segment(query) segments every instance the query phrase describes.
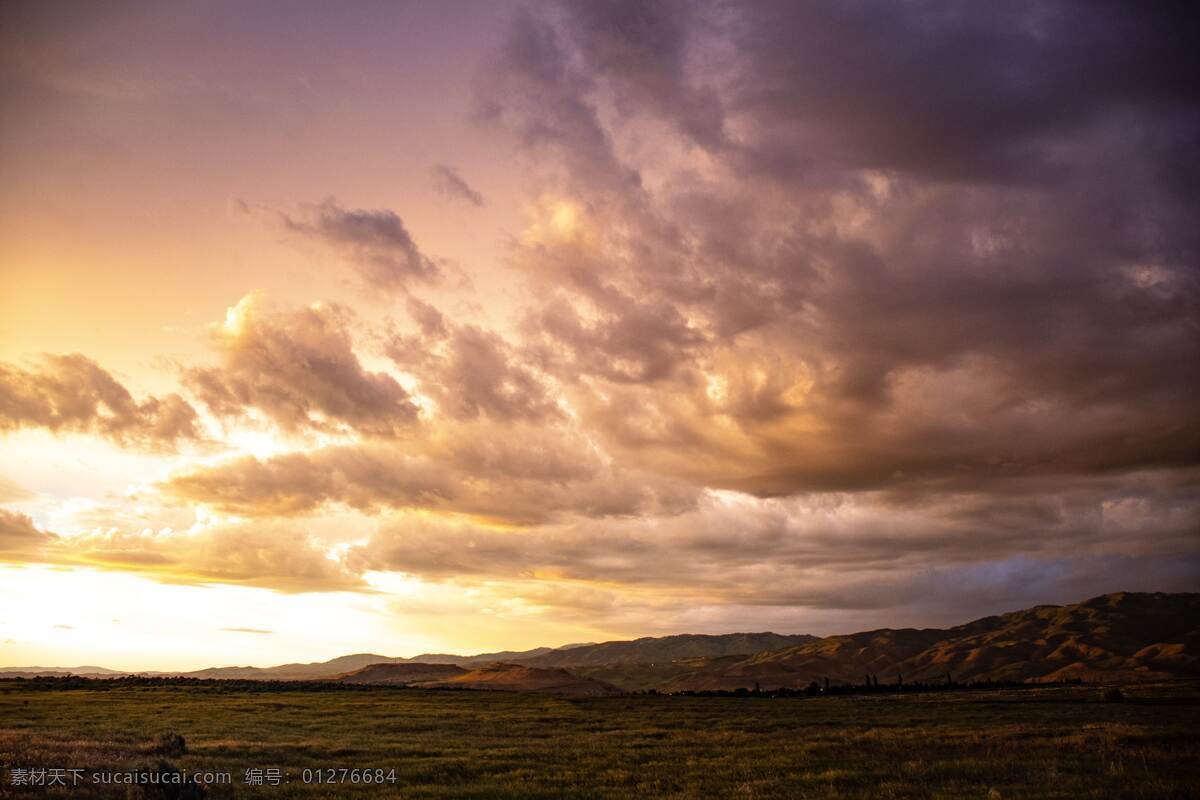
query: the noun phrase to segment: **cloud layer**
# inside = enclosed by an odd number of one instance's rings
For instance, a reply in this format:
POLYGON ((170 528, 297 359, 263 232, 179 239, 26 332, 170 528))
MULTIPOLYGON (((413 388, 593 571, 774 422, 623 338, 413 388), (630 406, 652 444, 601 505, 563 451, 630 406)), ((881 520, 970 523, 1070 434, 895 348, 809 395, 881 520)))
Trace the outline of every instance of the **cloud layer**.
POLYGON ((768 496, 812 490, 982 484, 1016 475, 1071 476, 1196 463, 1200 429, 1190 407, 1200 385, 1197 370, 1172 366, 1198 362, 1195 197, 1179 193, 1177 143, 1196 139, 1200 125, 1172 71, 1147 56, 1112 65, 1099 52, 1125 25, 1195 66, 1165 20, 1133 22, 1068 5, 984 15, 920 7, 765 4, 707 11, 727 23, 728 34, 715 33, 705 12, 613 3, 570 9, 553 23, 526 17, 517 22, 486 99, 489 118, 562 168, 547 179, 580 209, 570 228, 519 245, 513 259, 550 300, 528 313, 527 331, 545 369, 565 382, 588 427, 622 458, 704 483, 768 496), (650 147, 633 139, 638 126, 666 123, 681 134, 650 147), (718 45, 722 36, 731 60, 720 70, 683 67, 718 45), (1081 67, 1095 57, 1114 75, 1107 83, 1081 67), (548 109, 536 96, 573 98, 548 109))
MULTIPOLYGON (((231 518, 187 536, 103 529, 68 539, 40 532, 26 515, 0 517, 0 548, 14 560, 43 558, 148 570, 160 576, 303 589, 368 589, 371 575, 397 573, 565 620, 604 619, 621 628, 770 625, 803 608, 865 615, 877 609, 1016 605, 1125 588, 1185 588, 1200 579, 1200 229, 1195 18, 1172 3, 1142 8, 1062 2, 969 6, 867 2, 646 3, 621 1, 546 5, 516 13, 478 83, 474 111, 480 137, 520 164, 529 184, 528 224, 505 244, 502 299, 447 285, 395 211, 348 208, 331 199, 278 217, 286 236, 329 252, 392 302, 379 320, 332 301, 275 311, 251 294, 210 332, 211 362, 184 365, 180 394, 137 401, 108 373, 81 355, 48 357, 38 368, 0 367, 0 426, 95 434, 123 445, 167 447, 200 437, 198 410, 228 432, 257 425, 283 442, 265 454, 228 447, 210 457, 173 464, 143 490, 165 509, 198 508, 231 518), (318 536, 310 529, 346 522, 343 536, 318 536)), ((439 194, 487 212, 494 207, 451 166, 432 170, 439 194)))
POLYGON ((444 164, 437 164, 431 170, 431 175, 436 189, 439 193, 448 198, 465 202, 478 208, 484 207, 485 203, 482 194, 471 186, 465 180, 454 167, 444 164))
POLYGON ((68 355, 46 355, 36 367, 28 369, 0 362, 0 432, 26 428, 42 428, 55 432, 95 434, 123 444, 154 449, 171 448, 181 442, 201 438, 197 415, 193 407, 179 395, 174 393, 161 397, 149 396, 140 402, 136 401, 126 387, 91 359, 77 353, 68 355))
POLYGON ((365 370, 354 351, 348 328, 353 314, 344 307, 318 303, 306 308, 280 314, 263 308, 259 297, 251 294, 230 310, 224 323, 213 328, 213 342, 221 357, 221 366, 188 368, 184 375, 184 382, 217 417, 238 417, 252 410, 261 413, 288 433, 308 428, 331 431, 346 427, 365 435, 392 435, 415 423, 419 411, 406 391, 391 375, 365 370))
POLYGON ((421 251, 399 216, 389 209, 349 209, 341 207, 332 196, 319 203, 304 207, 301 213, 294 216, 280 212, 279 217, 284 231, 302 241, 318 245, 344 260, 353 268, 368 287, 386 291, 398 291, 413 283, 435 282, 442 275, 439 267, 421 251))

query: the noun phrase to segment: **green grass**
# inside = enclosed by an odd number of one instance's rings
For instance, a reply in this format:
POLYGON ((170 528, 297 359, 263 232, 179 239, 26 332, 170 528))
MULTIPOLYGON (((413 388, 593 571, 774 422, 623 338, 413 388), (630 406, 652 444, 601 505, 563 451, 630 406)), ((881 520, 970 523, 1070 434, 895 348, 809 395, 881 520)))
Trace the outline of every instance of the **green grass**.
POLYGON ((374 796, 485 798, 717 798, 1179 798, 1200 797, 1200 688, 1193 684, 1126 688, 1122 703, 1103 703, 1096 687, 1062 687, 1013 691, 805 698, 719 698, 650 696, 580 699, 501 693, 374 689, 351 692, 222 690, 214 685, 66 689, 0 682, 0 796, 127 797, 126 788, 81 786, 71 791, 13 788, 8 766, 124 770, 147 766, 162 758, 148 752, 157 734, 171 728, 187 739, 187 753, 167 758, 180 769, 232 772, 233 786, 209 788, 209 797, 313 797, 374 796), (395 769, 396 783, 372 787, 304 785, 301 770, 331 767, 395 769), (242 785, 246 768, 278 767, 290 773, 290 782, 277 788, 242 785))

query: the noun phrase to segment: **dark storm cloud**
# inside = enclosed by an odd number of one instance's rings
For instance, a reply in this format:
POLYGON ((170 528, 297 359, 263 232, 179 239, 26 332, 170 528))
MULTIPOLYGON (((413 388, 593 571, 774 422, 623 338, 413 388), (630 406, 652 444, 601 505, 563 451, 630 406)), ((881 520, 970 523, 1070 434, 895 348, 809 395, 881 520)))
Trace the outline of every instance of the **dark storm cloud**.
MULTIPOLYGON (((1134 569, 1128 578, 1145 588, 1155 572, 1173 588, 1183 589, 1198 560, 1193 549, 1200 506, 1200 486, 1194 478, 1178 493, 1156 485, 1159 474, 1087 482, 1063 492, 1045 491, 1031 482, 1003 498, 981 493, 943 493, 912 507, 881 495, 829 494, 763 504, 711 500, 671 518, 576 521, 519 531, 498 530, 453 520, 401 519, 385 523, 366 546, 355 549, 347 559, 361 569, 390 569, 437 580, 584 581, 616 591, 647 590, 712 604, 870 610, 930 602, 932 596, 969 597, 973 607, 988 608, 988 602, 1034 596, 1041 600, 1088 596, 1120 584, 1121 568, 1134 569), (1158 532, 1151 543, 1138 538, 1148 527, 1158 532)), ((570 605, 547 595, 540 600, 548 606, 570 605)))
POLYGON ((154 449, 172 448, 180 442, 199 439, 198 418, 194 409, 179 395, 149 396, 139 403, 119 381, 93 361, 80 354, 44 356, 37 368, 27 369, 0 362, 0 432, 26 428, 42 428, 55 432, 87 433, 105 437, 121 444, 154 449))
POLYGON ((345 426, 366 435, 391 436, 417 422, 418 410, 403 387, 389 375, 365 370, 354 351, 348 327, 351 312, 339 306, 319 304, 289 312, 274 312, 261 309, 255 296, 249 296, 232 309, 225 325, 215 327, 213 341, 222 357, 219 367, 200 367, 184 370, 185 384, 219 417, 237 417, 254 408, 289 432, 309 428, 332 430, 345 426))
POLYGON ((593 106, 586 101, 593 86, 591 78, 573 65, 556 31, 527 12, 519 12, 513 22, 509 38, 482 79, 477 115, 482 120, 499 125, 513 132, 525 147, 560 158, 571 173, 595 186, 606 186, 618 189, 639 184, 638 174, 620 163, 612 151, 612 143, 593 106))
POLYGON ((1200 388, 1200 296, 1196 196, 1170 168, 1200 127, 1191 99, 1197 60, 1186 44, 1196 16, 1169 4, 1145 13, 1108 5, 750 4, 730 8, 608 3, 516 23, 483 104, 538 160, 555 153, 562 170, 547 180, 585 210, 589 234, 518 245, 513 259, 549 299, 529 315, 527 347, 567 386, 585 424, 624 460, 703 483, 768 495, 900 485, 972 487, 1023 474, 1055 479, 1195 464, 1200 450, 1200 423, 1191 408, 1200 388), (666 117, 683 133, 672 161, 624 147, 640 120, 666 117), (713 124, 697 127, 692 106, 664 102, 669 95, 704 97, 713 124), (529 100, 532 85, 544 96, 571 96, 573 104, 544 108, 529 100), (709 152, 703 171, 687 166, 696 145, 709 152), (623 115, 602 113, 613 102, 623 115))
POLYGON ((993 182, 1061 179, 1068 170, 1089 167, 1079 145, 1096 128, 1115 122, 1136 135, 1165 128, 1195 132, 1195 101, 1200 62, 1193 45, 1200 26, 1190 4, 1168 2, 1145 7, 1119 3, 1021 2, 982 6, 947 3, 767 3, 746 4, 733 17, 731 41, 744 58, 730 106, 754 121, 751 151, 770 162, 797 167, 825 168, 830 164, 904 170, 921 176, 993 182))
MULTIPOLYGON (((1182 142, 1194 142, 1200 61, 1192 44, 1200 29, 1194 9, 1186 2, 1167 2, 1144 8, 1121 3, 1017 2, 985 7, 937 2, 905 3, 871 2, 652 3, 613 1, 563 5, 557 40, 571 43, 587 66, 588 81, 612 83, 616 103, 625 110, 669 118, 695 143, 767 169, 827 172, 856 167, 898 169, 929 177, 1007 182, 1061 177, 1073 165, 1078 136, 1119 116, 1133 116, 1133 130, 1155 117, 1156 136, 1144 141, 1172 154, 1182 142), (727 118, 737 122, 734 136, 725 131, 727 118)), ((519 30, 510 43, 533 58, 526 32, 519 30)))
POLYGON ((703 146, 724 145, 722 101, 714 88, 702 86, 705 75, 693 76, 688 69, 698 65, 689 62, 689 36, 695 37, 721 22, 702 4, 685 5, 671 2, 644 3, 632 0, 568 4, 564 8, 572 35, 590 68, 615 82, 615 102, 622 110, 651 109, 677 122, 680 131, 703 146))
POLYGON ((443 164, 437 164, 431 169, 431 173, 435 187, 439 193, 448 198, 464 201, 478 208, 484 206, 484 199, 481 193, 470 186, 454 167, 443 164))
POLYGON ((328 248, 351 264, 366 284, 377 289, 400 290, 412 282, 429 282, 437 280, 442 274, 438 266, 420 250, 400 217, 389 209, 348 209, 340 206, 331 196, 318 204, 307 207, 296 217, 281 212, 279 216, 285 231, 328 248))

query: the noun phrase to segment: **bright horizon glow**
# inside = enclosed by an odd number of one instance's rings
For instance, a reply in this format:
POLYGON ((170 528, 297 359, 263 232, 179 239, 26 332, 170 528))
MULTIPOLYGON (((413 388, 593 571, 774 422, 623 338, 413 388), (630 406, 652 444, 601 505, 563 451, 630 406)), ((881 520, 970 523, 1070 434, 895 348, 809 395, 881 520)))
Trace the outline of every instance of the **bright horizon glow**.
MULTIPOLYGON (((546 643, 493 621, 493 630, 476 629, 471 638, 459 639, 446 619, 416 635, 405 632, 404 605, 407 597, 453 605, 459 593, 422 585, 420 581, 387 578, 378 582, 389 587, 388 594, 329 593, 288 595, 268 590, 224 585, 180 585, 163 583, 132 574, 79 567, 0 566, 0 607, 21 610, 19 617, 0 619, 0 667, 39 666, 98 666, 121 671, 183 671, 222 666, 276 666, 283 663, 318 662, 353 653, 372 653, 392 657, 451 652, 466 655, 510 649, 531 649, 546 643), (92 598, 80 605, 78 597, 92 598)), ((560 634, 556 646, 573 641, 560 634)))

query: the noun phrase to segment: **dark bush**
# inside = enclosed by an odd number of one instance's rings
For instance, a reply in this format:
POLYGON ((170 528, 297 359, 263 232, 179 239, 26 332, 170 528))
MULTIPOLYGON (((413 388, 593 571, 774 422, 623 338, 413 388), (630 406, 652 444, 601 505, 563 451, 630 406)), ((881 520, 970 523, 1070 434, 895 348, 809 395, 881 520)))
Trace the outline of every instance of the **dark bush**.
POLYGON ((163 755, 174 756, 182 755, 187 752, 185 738, 170 729, 162 732, 157 736, 151 749, 152 752, 163 755))
POLYGON ((1124 701, 1124 695, 1120 689, 1115 687, 1111 687, 1103 691, 1101 698, 1102 702, 1109 703, 1119 703, 1124 701))

